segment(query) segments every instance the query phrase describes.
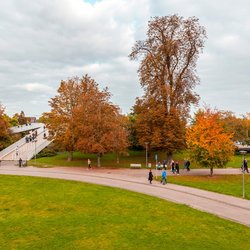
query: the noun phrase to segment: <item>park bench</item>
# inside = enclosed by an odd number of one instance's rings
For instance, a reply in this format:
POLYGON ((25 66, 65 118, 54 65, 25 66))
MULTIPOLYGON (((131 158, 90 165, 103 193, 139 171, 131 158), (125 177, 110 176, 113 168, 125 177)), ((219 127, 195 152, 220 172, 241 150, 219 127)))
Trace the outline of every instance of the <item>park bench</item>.
POLYGON ((141 164, 137 164, 131 163, 130 166, 130 168, 141 168, 141 164))

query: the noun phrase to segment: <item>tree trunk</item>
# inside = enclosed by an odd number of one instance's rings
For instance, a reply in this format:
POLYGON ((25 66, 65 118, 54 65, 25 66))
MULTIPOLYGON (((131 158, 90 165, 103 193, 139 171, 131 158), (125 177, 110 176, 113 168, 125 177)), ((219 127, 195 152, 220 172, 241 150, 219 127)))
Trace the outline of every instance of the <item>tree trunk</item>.
POLYGON ((116 153, 116 163, 119 164, 119 153, 116 153))
POLYGON ((68 153, 68 157, 67 161, 72 161, 73 157, 73 151, 69 151, 68 153))
POLYGON ((167 162, 167 164, 168 166, 171 162, 173 157, 172 152, 168 152, 166 153, 167 159, 166 158, 167 162))
POLYGON ((213 167, 210 167, 210 176, 213 176, 213 167))
POLYGON ((97 167, 100 167, 101 165, 101 160, 100 162, 101 158, 101 156, 98 152, 97 157, 97 167))

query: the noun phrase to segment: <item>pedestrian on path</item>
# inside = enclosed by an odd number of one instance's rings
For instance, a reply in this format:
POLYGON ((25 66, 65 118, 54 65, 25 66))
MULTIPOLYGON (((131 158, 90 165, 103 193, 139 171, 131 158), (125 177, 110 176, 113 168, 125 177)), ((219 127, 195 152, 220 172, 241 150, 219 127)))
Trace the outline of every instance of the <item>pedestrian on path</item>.
POLYGON ((167 182, 167 175, 165 167, 162 172, 162 183, 164 186, 167 182))
POLYGON ((247 171, 245 172, 249 173, 248 166, 247 159, 244 159, 243 162, 242 166, 243 164, 243 171, 247 171))
POLYGON ((176 160, 175 167, 177 175, 179 175, 179 162, 177 161, 176 160))
POLYGON ((88 159, 88 169, 91 169, 91 161, 92 160, 88 159))
POLYGON ((148 181, 149 179, 150 184, 152 184, 153 177, 153 173, 152 172, 150 168, 148 176, 148 181))
POLYGON ((173 159, 171 162, 171 170, 174 175, 175 173, 175 163, 173 159))
POLYGON ((163 163, 163 168, 166 168, 167 162, 164 158, 163 163))
POLYGON ((186 162, 186 167, 187 171, 190 171, 190 161, 188 159, 186 162))
POLYGON ((23 159, 19 158, 19 167, 22 167, 22 160, 23 159))

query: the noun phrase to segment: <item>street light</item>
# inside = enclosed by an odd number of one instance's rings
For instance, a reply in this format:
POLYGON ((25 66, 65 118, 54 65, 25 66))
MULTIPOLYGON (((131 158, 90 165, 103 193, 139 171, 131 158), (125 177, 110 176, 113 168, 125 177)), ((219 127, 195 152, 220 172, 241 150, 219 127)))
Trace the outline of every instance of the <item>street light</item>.
POLYGON ((35 165, 36 163, 36 147, 37 139, 34 140, 35 144, 35 165))
POLYGON ((145 142, 146 148, 146 169, 148 166, 148 142, 145 142))
POLYGON ((240 151, 240 153, 243 157, 242 166, 242 197, 245 198, 245 173, 244 164, 245 156, 247 152, 248 151, 240 151))

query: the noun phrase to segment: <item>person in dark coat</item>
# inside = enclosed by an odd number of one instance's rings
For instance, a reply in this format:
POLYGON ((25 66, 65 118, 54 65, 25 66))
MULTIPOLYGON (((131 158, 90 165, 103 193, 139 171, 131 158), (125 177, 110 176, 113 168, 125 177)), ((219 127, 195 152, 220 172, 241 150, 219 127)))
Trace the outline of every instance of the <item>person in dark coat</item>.
POLYGON ((175 167, 175 163, 173 159, 171 162, 171 170, 174 175, 176 170, 175 167))
POLYGON ((247 160, 245 158, 243 161, 243 171, 247 171, 245 172, 249 173, 247 160))
POLYGON ((153 174, 150 168, 149 172, 148 179, 150 183, 151 185, 152 183, 153 178, 153 174))
POLYGON ((19 167, 22 167, 22 159, 20 157, 18 163, 19 161, 19 167))
POLYGON ((190 161, 188 159, 186 162, 186 167, 187 171, 190 171, 190 161))
POLYGON ((176 173, 179 175, 179 164, 177 160, 175 164, 176 173))

